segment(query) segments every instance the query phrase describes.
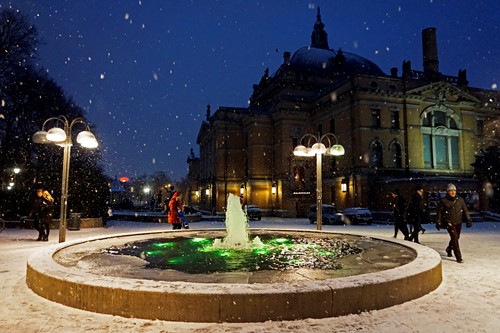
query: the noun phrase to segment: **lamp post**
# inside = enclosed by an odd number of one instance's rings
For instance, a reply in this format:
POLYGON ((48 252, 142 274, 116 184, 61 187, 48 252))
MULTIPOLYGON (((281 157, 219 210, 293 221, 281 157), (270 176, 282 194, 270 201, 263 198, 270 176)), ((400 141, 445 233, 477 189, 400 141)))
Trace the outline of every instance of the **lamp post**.
POLYGON ((146 186, 143 190, 143 191, 145 195, 144 206, 148 206, 149 194, 151 190, 150 188, 146 186))
POLYGON ((72 129, 75 124, 84 124, 85 129, 78 134, 76 140, 81 146, 92 149, 97 147, 98 143, 94 135, 87 124, 84 119, 79 117, 74 119, 70 122, 66 117, 61 115, 57 117, 52 117, 45 120, 42 126, 42 130, 35 133, 32 138, 33 142, 38 143, 47 144, 52 143, 63 147, 62 187, 61 188, 60 217, 59 232, 59 242, 65 242, 66 232, 67 199, 68 197, 68 186, 70 163, 70 157, 72 142, 72 129), (58 127, 54 127, 46 131, 44 129, 46 124, 52 121, 58 124, 62 124, 63 128, 58 127))
POLYGON ((337 137, 333 133, 328 133, 321 136, 316 136, 309 134, 304 135, 300 140, 300 144, 294 148, 293 154, 296 156, 309 157, 316 156, 316 196, 317 230, 322 230, 322 156, 323 154, 331 156, 341 156, 345 154, 345 150, 343 146, 338 143, 337 137), (327 143, 326 146, 323 142, 327 143))
POLYGON ((9 175, 7 185, 6 187, 9 191, 13 189, 16 183, 16 176, 20 173, 21 169, 18 167, 16 166, 12 168, 12 173, 9 173, 9 175))

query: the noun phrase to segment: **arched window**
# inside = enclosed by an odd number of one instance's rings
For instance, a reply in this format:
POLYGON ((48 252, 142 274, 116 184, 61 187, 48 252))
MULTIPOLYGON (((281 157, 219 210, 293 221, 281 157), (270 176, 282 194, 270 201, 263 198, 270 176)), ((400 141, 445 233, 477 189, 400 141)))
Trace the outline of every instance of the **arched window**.
POLYGON ((457 169, 460 167, 459 162, 459 157, 458 140, 461 134, 461 129, 462 125, 460 120, 456 114, 450 109, 441 106, 431 108, 427 110, 422 114, 421 119, 423 142, 424 167, 434 169, 457 169))
POLYGON ((389 166, 396 168, 402 168, 402 147, 400 143, 395 140, 394 139, 389 146, 389 150, 391 154, 390 164, 392 164, 389 166))
POLYGON ((383 167, 383 146, 381 142, 377 140, 371 143, 370 148, 370 152, 371 156, 370 160, 372 168, 373 167, 379 167, 377 168, 383 167))

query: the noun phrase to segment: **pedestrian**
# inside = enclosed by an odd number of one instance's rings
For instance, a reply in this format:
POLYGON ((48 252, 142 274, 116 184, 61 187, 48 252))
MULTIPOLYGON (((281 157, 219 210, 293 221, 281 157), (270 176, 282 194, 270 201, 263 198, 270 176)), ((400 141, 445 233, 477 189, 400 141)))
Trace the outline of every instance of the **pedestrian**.
POLYGON ((406 201, 400 194, 399 190, 397 188, 392 191, 391 195, 393 199, 391 204, 393 208, 394 224, 394 238, 397 238, 398 230, 402 232, 404 236, 404 240, 409 240, 409 234, 405 218, 406 201))
POLYGON ((50 230, 50 223, 52 222, 54 207, 54 200, 52 196, 48 191, 43 189, 43 187, 39 187, 36 191, 36 196, 34 201, 33 206, 29 214, 29 218, 33 218, 34 222, 34 227, 39 233, 37 241, 48 241, 50 230))
POLYGON ((454 184, 451 183, 447 185, 447 195, 439 201, 436 213, 436 228, 439 230, 445 227, 449 234, 450 238, 449 244, 445 251, 446 251, 447 257, 452 257, 452 250, 458 263, 463 263, 463 260, 459 244, 459 240, 462 226, 462 219, 466 219, 466 227, 468 228, 472 226, 472 221, 463 197, 457 196, 457 190, 454 184))
POLYGON ((108 228, 107 223, 113 216, 113 212, 111 206, 109 206, 108 205, 107 210, 102 220, 103 222, 103 228, 108 228))
POLYGON ((180 229, 182 228, 182 224, 179 217, 178 212, 180 210, 182 210, 181 197, 181 196, 178 192, 174 192, 169 202, 168 221, 169 224, 172 224, 172 228, 173 230, 180 229))
POLYGON ((43 205, 41 217, 42 228, 44 229, 44 236, 45 234, 43 241, 48 241, 48 239, 50 231, 50 225, 53 219, 54 207, 54 200, 52 196, 49 191, 45 190, 44 190, 42 195, 43 201, 43 205))
POLYGON ((429 215, 428 206, 424 197, 424 191, 423 186, 417 185, 408 205, 406 215, 408 220, 412 226, 412 230, 408 240, 414 242, 419 243, 419 232, 426 232, 422 227, 422 223, 429 221, 429 215))

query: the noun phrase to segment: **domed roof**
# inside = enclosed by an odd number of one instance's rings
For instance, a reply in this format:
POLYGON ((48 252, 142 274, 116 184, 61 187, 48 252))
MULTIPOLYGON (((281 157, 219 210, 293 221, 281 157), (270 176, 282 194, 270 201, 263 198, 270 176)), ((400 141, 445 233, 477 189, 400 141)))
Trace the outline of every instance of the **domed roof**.
POLYGON ((290 65, 293 69, 310 74, 324 76, 347 76, 357 74, 363 74, 381 76, 385 76, 384 72, 373 62, 361 56, 352 53, 327 49, 312 47, 302 47, 295 52, 290 61, 290 65))
POLYGON ((296 51, 290 60, 289 64, 290 68, 299 71, 314 75, 330 77, 334 76, 339 77, 350 76, 356 74, 363 74, 381 76, 385 76, 384 72, 374 63, 367 59, 358 55, 340 50, 336 51, 329 48, 328 41, 328 35, 324 29, 325 26, 322 21, 319 7, 318 6, 317 17, 311 37, 311 46, 307 47, 303 47, 296 51))

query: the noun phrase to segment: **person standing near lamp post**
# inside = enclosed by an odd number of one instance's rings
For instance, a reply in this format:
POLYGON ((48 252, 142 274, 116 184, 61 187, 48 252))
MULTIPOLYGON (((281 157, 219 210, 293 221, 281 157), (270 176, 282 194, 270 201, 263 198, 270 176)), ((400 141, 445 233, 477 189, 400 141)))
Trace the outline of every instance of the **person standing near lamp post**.
POLYGON ((36 190, 36 195, 29 217, 34 219, 34 227, 39 233, 37 241, 48 241, 50 230, 50 223, 52 222, 54 207, 54 200, 50 193, 41 186, 36 190))

